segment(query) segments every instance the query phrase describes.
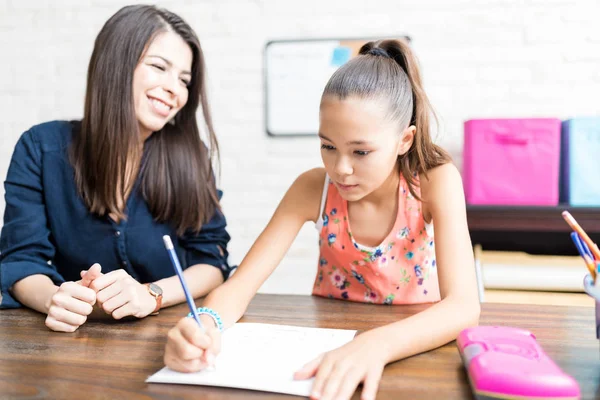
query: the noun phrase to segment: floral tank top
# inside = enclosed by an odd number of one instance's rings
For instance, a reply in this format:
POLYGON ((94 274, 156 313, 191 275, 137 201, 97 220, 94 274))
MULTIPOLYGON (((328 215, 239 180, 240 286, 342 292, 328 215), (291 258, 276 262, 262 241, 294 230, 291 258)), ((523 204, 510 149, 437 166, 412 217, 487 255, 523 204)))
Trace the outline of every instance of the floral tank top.
POLYGON ((360 302, 383 304, 412 304, 436 302, 440 300, 440 296, 436 264, 432 224, 426 224, 422 214, 421 202, 411 195, 406 180, 400 175, 398 211, 394 227, 380 245, 374 248, 368 248, 354 241, 349 221, 347 203, 340 195, 335 185, 326 176, 319 220, 316 227, 320 231, 319 242, 320 254, 317 274, 313 288, 314 295, 360 302))

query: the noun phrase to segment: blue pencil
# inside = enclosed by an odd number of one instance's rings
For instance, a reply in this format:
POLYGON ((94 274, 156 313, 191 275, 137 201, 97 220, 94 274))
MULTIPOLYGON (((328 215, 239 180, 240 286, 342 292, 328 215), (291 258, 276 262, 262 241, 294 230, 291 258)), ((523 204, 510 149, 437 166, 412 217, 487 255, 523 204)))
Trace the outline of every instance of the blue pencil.
POLYGON ((179 278, 181 284, 186 298, 187 303, 195 320, 202 329, 203 327, 198 315, 196 306, 183 276, 183 272, 173 245, 170 236, 164 234, 163 239, 167 251, 176 273, 179 278))
POLYGON ((594 259, 589 256, 586 251, 583 245, 584 243, 576 232, 572 232, 570 236, 576 247, 578 251, 582 257, 594 281, 596 277, 596 267, 594 261, 594 259))

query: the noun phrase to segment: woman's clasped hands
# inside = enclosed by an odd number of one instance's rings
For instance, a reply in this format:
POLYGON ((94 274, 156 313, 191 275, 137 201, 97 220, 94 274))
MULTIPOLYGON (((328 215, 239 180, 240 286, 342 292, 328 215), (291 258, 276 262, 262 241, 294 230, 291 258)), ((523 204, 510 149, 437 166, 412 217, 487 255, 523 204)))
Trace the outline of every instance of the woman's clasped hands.
POLYGON ((100 264, 94 264, 86 271, 81 271, 81 280, 74 282, 66 282, 62 283, 47 304, 48 313, 45 323, 47 327, 55 331, 73 332, 87 321, 88 317, 93 313, 99 316, 103 314, 109 315, 113 318, 118 320, 128 316, 142 318, 152 313, 156 306, 156 300, 149 292, 147 288, 132 277, 125 270, 121 269, 102 274, 100 264))

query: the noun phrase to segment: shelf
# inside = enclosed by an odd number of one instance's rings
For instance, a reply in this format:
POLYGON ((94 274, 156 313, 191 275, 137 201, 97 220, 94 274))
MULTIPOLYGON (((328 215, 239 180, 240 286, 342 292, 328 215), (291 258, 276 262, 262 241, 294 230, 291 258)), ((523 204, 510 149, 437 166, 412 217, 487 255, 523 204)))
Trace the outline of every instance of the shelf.
POLYGON ((600 207, 576 207, 565 205, 546 207, 524 206, 499 206, 467 205, 467 219, 470 233, 473 244, 481 244, 484 250, 523 251, 532 254, 577 255, 577 251, 570 239, 569 233, 571 229, 561 216, 562 211, 568 210, 583 228, 596 243, 600 243, 600 207))
POLYGON ((595 233, 600 233, 600 208, 563 206, 542 207, 526 206, 491 206, 467 205, 467 218, 470 230, 499 231, 524 231, 547 232, 571 232, 570 228, 561 216, 562 211, 568 210, 588 234, 595 233))

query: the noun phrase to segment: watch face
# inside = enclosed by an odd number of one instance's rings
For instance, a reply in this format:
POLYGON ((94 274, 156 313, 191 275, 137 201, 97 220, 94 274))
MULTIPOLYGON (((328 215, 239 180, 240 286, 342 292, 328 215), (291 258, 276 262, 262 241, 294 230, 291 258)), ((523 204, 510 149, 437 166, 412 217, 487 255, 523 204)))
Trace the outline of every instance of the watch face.
POLYGON ((157 285, 153 283, 150 283, 149 286, 150 291, 157 295, 158 296, 162 295, 163 293, 162 288, 157 285))

